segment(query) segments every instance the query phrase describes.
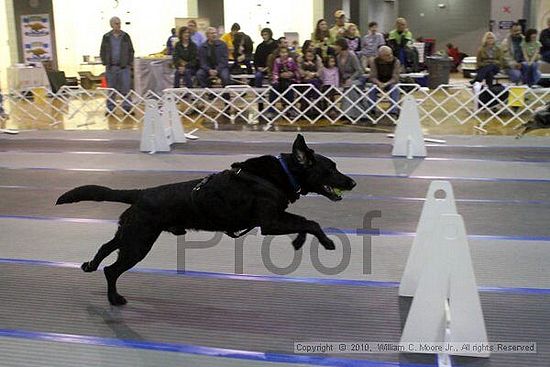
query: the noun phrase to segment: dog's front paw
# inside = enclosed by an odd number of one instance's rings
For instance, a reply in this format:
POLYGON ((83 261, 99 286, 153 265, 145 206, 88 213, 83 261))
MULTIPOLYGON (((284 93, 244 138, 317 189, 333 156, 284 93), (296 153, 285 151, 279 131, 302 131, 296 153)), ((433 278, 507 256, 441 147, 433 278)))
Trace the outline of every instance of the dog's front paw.
POLYGON ((97 266, 95 266, 91 263, 93 262, 86 262, 81 265, 81 269, 85 272, 93 272, 97 270, 97 266))
POLYGON ((325 240, 320 241, 321 245, 327 250, 335 250, 336 248, 334 242, 328 238, 324 239, 325 240))
POLYGON ((113 294, 109 294, 108 296, 108 299, 111 305, 116 306, 126 305, 127 301, 124 297, 117 293, 113 294))
POLYGON ((292 244, 296 251, 298 251, 304 245, 306 238, 306 234, 302 232, 299 232, 297 236, 292 242, 292 244))

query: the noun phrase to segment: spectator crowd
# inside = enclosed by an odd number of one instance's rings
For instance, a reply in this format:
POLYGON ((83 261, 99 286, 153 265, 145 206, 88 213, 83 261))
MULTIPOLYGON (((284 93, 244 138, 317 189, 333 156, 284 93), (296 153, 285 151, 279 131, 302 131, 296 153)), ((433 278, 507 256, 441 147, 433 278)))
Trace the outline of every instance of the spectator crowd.
MULTIPOLYGON (((399 82, 399 73, 419 70, 419 53, 413 45, 415 41, 404 17, 396 19, 395 28, 385 35, 379 32, 377 22, 370 22, 366 34, 362 36, 357 26, 347 21, 346 14, 341 10, 334 12, 334 23, 331 27, 325 19, 318 20, 310 39, 305 41, 300 49, 289 44, 285 37, 274 39, 272 30, 268 27, 261 30, 262 41, 254 50, 252 38, 243 32, 238 23, 232 25, 229 32, 218 37, 217 30, 211 27, 203 34, 197 30, 197 24, 193 19, 178 30, 173 29, 166 43, 166 52, 173 56, 174 74, 174 87, 199 87, 225 86, 231 83, 231 74, 242 74, 253 75, 250 82, 251 86, 260 87, 267 84, 290 101, 294 100, 293 91, 288 88, 294 84, 311 84, 315 91, 322 91, 332 86, 356 90, 364 87, 368 81, 387 93, 395 105, 388 111, 397 114, 398 89, 393 87, 399 82)), ((477 56, 477 73, 472 83, 485 81, 488 86, 492 85, 496 74, 504 70, 512 82, 534 85, 540 80, 539 59, 550 62, 550 17, 548 27, 538 36, 537 30, 529 29, 523 33, 520 24, 514 24, 508 37, 499 45, 493 33, 487 32, 483 37, 477 56)), ((126 94, 129 89, 129 71, 127 67, 133 60, 133 48, 129 35, 120 29, 120 20, 116 17, 111 19, 112 31, 104 35, 101 47, 101 57, 105 65, 108 86, 126 94)), ((461 60, 459 50, 451 44, 447 44, 447 51, 456 69, 461 60)), ((308 101, 316 98, 316 92, 311 92, 300 103, 302 110, 309 107, 308 101)), ((358 103, 349 113, 352 118, 367 106, 358 103)), ((371 103, 377 100, 377 92, 373 88, 368 94, 371 103)), ((349 95, 350 100, 362 99, 359 95, 349 95)), ((110 111, 113 107, 112 101, 107 107, 110 111)))

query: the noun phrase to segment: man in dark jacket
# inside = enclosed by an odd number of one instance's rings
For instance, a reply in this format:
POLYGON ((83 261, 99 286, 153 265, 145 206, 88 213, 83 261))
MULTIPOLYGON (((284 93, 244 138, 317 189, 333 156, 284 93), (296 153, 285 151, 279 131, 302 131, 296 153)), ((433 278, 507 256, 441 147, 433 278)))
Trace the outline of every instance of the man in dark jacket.
POLYGON ((210 87, 213 80, 218 78, 221 79, 221 83, 224 87, 230 83, 230 77, 228 61, 228 50, 225 43, 217 39, 217 30, 210 26, 206 31, 207 41, 200 46, 198 51, 199 57, 199 69, 197 73, 197 78, 201 87, 203 88, 210 87))
POLYGON ((234 63, 231 72, 235 74, 243 74, 245 71, 247 75, 252 73, 252 66, 253 42, 251 38, 243 32, 239 32, 235 34, 233 41, 234 48, 233 53, 233 57, 234 63))
POLYGON ((540 52, 542 59, 546 62, 550 63, 550 18, 548 18, 547 21, 547 28, 543 30, 540 34, 539 39, 542 45, 540 52))
MULTIPOLYGON (((134 49, 129 34, 121 30, 121 20, 117 17, 110 18, 110 23, 112 30, 104 35, 101 42, 100 55, 102 62, 106 67, 106 79, 108 88, 113 88, 121 94, 125 96, 129 93, 131 84, 130 71, 134 58, 134 49)), ((108 98, 106 115, 113 111, 115 106, 115 96, 112 92, 108 98)), ((123 100, 123 107, 128 113, 132 109, 128 100, 123 100)))
POLYGON ((269 55, 273 53, 278 47, 278 43, 273 38, 273 31, 269 28, 265 28, 261 30, 261 34, 263 41, 257 46, 256 51, 254 55, 254 65, 256 69, 254 87, 262 87, 263 81, 266 76, 268 76, 268 61, 269 55))

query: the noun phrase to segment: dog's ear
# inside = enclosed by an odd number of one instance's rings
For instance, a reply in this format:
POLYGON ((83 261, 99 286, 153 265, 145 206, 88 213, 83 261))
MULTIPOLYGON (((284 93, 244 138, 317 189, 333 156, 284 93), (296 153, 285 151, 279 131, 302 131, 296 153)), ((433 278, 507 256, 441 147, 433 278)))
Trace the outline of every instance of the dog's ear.
POLYGON ((293 144, 292 153, 294 158, 299 164, 307 166, 313 163, 314 151, 307 146, 305 141, 302 135, 298 134, 293 144))

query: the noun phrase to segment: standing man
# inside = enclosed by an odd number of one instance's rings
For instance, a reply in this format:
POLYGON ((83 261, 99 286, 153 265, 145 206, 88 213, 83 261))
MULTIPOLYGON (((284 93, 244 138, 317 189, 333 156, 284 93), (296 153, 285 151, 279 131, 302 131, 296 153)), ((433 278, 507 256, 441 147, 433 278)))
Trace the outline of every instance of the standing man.
POLYGON ((199 69, 197 73, 197 78, 202 89, 203 88, 210 87, 213 79, 220 78, 221 82, 224 87, 230 83, 230 77, 228 61, 228 50, 226 44, 218 39, 217 38, 217 31, 214 27, 209 27, 206 33, 207 41, 200 46, 198 51, 199 57, 199 69))
POLYGON ((543 61, 550 63, 550 18, 547 18, 547 28, 540 32, 539 40, 542 45, 540 52, 543 61))
MULTIPOLYGON (((102 64, 106 66, 106 79, 108 88, 112 88, 116 90, 124 96, 128 94, 130 90, 130 69, 133 63, 134 57, 134 49, 129 34, 121 30, 121 20, 117 17, 111 17, 110 22, 112 30, 103 36, 101 44, 100 53, 102 64)), ((115 98, 114 93, 110 93, 107 100, 107 110, 106 115, 111 114, 115 106, 114 102, 115 98)), ((123 105, 124 110, 131 113, 131 106, 128 100, 124 98, 123 105)))
POLYGON ((199 47, 206 41, 206 37, 203 33, 198 31, 197 24, 196 20, 191 19, 193 20, 189 20, 187 25, 190 33, 191 39, 195 44, 198 48, 199 47))

